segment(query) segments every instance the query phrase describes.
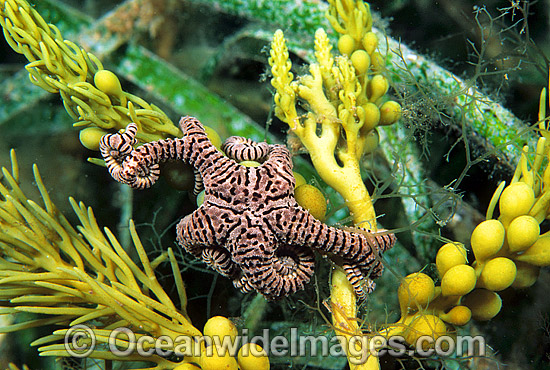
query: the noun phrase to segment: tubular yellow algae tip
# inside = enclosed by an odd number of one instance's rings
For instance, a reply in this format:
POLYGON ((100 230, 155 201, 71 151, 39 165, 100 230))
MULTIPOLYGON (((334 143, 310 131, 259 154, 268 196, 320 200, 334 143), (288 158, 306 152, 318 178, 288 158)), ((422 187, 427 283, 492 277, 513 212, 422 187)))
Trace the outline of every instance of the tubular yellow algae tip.
MULTIPOLYGON (((0 312, 31 312, 53 316, 45 319, 33 320, 0 328, 0 333, 56 323, 62 325, 76 325, 94 320, 94 333, 104 329, 112 329, 118 326, 130 327, 141 335, 147 334, 155 337, 167 335, 173 338, 181 335, 200 336, 200 331, 193 327, 184 311, 180 312, 160 285, 135 229, 134 224, 130 223, 130 232, 143 267, 139 267, 131 260, 112 233, 106 228, 102 233, 91 209, 71 198, 70 202, 81 223, 77 232, 57 209, 48 196, 38 170, 34 166, 34 175, 47 209, 28 199, 19 187, 18 168, 15 154, 12 150, 12 173, 3 168, 4 177, 0 187, 0 282, 0 298, 14 307, 1 307, 0 312)), ((69 356, 68 352, 59 345, 40 347, 41 355, 69 356)), ((37 346, 64 339, 56 334, 34 342, 37 346)), ((106 358, 104 353, 99 350, 89 355, 94 358, 106 358)), ((154 357, 152 361, 165 364, 165 359, 154 357)), ((182 297, 186 296, 182 284, 179 289, 182 297)), ((125 359, 146 359, 132 355, 125 359)))
POLYGON ((332 319, 336 335, 340 337, 341 346, 345 351, 348 358, 349 366, 351 370, 380 370, 378 358, 370 353, 370 345, 368 336, 364 335, 361 331, 358 324, 355 292, 353 287, 346 277, 345 272, 339 268, 335 268, 332 274, 331 281, 331 305, 332 319))
POLYGON ((334 30, 341 34, 345 35, 346 34, 352 37, 355 42, 360 42, 366 32, 370 31, 372 24, 372 18, 370 14, 370 9, 369 4, 362 1, 348 0, 329 0, 330 7, 327 11, 326 16, 334 30))
POLYGON ((287 122, 292 130, 301 130, 301 126, 298 125, 298 116, 296 110, 296 99, 295 84, 292 84, 293 79, 293 75, 290 71, 292 66, 282 30, 277 30, 274 35, 271 48, 269 62, 272 68, 273 77, 270 84, 277 90, 274 96, 275 106, 275 113, 277 117, 285 117, 284 121, 287 122))
MULTIPOLYGON (((20 368, 16 365, 12 363, 9 363, 8 366, 7 370, 20 370, 20 368)), ((30 370, 28 366, 27 365, 23 365, 22 370, 30 370)))
POLYGON ((189 320, 186 309, 187 309, 187 296, 184 283, 182 277, 181 272, 179 268, 178 263, 173 252, 172 248, 168 248, 168 254, 170 263, 175 281, 176 287, 180 301, 181 310, 188 320, 189 320))
POLYGON ((139 130, 137 137, 141 142, 145 142, 162 139, 172 136, 181 136, 181 131, 161 109, 136 96, 123 91, 119 80, 115 74, 105 69, 99 59, 70 41, 64 40, 59 30, 55 25, 49 24, 24 0, 5 0, 0 2, 0 23, 4 30, 4 35, 9 45, 17 52, 24 55, 30 62, 26 67, 32 83, 51 93, 59 93, 69 115, 76 121, 74 126, 83 128, 81 135, 81 141, 88 149, 97 150, 100 134, 125 128, 132 120, 138 124, 139 130))

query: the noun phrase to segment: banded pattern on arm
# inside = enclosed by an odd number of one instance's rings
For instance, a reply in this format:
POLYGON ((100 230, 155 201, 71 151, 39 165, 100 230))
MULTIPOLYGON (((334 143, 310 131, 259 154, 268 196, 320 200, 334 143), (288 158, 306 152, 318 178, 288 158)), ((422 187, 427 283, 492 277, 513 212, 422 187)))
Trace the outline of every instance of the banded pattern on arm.
MULTIPOLYGON (((253 240, 242 239, 234 248, 240 255, 235 257, 242 272, 241 276, 234 280, 235 286, 245 292, 251 287, 269 299, 275 299, 289 295, 303 289, 313 276, 315 260, 313 253, 310 249, 284 245, 264 235, 253 240), (275 248, 271 245, 266 244, 275 244, 275 248)), ((257 229, 253 231, 257 235, 258 229, 257 229)))
POLYGON ((247 161, 254 161, 263 162, 267 157, 270 150, 269 146, 266 142, 256 143, 250 139, 236 136, 232 136, 225 140, 221 148, 229 158, 231 158, 238 162, 247 161))
POLYGON ((288 239, 288 244, 302 244, 315 249, 323 253, 329 253, 340 257, 345 260, 351 261, 355 264, 362 267, 368 268, 375 260, 374 256, 390 248, 394 245, 396 239, 394 234, 372 233, 358 229, 357 232, 352 232, 338 228, 329 226, 317 220, 296 203, 294 212, 291 212, 292 218, 285 220, 278 216, 282 228, 280 232, 284 233, 288 239))
POLYGON ((100 141, 100 151, 106 162, 108 170, 114 179, 137 189, 149 188, 156 182, 160 174, 159 163, 169 160, 181 160, 190 164, 196 168, 201 176, 212 163, 225 160, 223 156, 212 144, 208 139, 201 123, 195 118, 187 116, 180 119, 180 125, 184 134, 184 138, 166 139, 147 143, 135 149, 133 147, 138 142, 135 138, 138 126, 134 123, 130 123, 124 132, 104 135, 100 141))
POLYGON ((373 279, 381 276, 383 269, 381 254, 392 247, 396 241, 395 234, 383 232, 374 233, 359 229, 350 231, 332 227, 318 221, 300 206, 296 205, 296 210, 290 214, 292 218, 286 219, 280 215, 276 215, 277 221, 283 228, 279 231, 288 237, 287 243, 305 245, 324 254, 336 256, 343 260, 343 266, 347 274, 348 279, 353 285, 359 297, 364 298, 374 287, 373 279))
POLYGON ((345 263, 341 266, 346 273, 346 277, 353 287, 356 294, 359 300, 363 300, 367 298, 368 294, 372 293, 375 290, 376 284, 369 276, 369 274, 366 274, 360 269, 356 266, 345 263))

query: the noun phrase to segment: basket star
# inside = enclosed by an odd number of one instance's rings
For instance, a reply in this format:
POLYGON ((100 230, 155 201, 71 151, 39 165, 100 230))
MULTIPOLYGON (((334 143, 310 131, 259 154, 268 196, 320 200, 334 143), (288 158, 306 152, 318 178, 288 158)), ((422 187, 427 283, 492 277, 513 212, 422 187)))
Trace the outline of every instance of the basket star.
POLYGON ((304 288, 314 274, 314 251, 329 256, 343 267, 358 296, 363 299, 375 287, 371 279, 381 276, 383 268, 380 257, 383 251, 392 247, 395 242, 395 234, 371 233, 365 230, 349 231, 329 226, 317 220, 298 204, 294 197, 295 180, 293 176, 291 156, 287 148, 281 145, 270 145, 265 142, 257 143, 241 137, 230 137, 222 145, 225 156, 209 140, 202 125, 197 119, 187 116, 179 120, 184 137, 150 142, 135 148, 137 125, 131 122, 123 133, 107 134, 101 138, 100 149, 110 173, 114 179, 137 189, 149 188, 160 176, 159 163, 169 160, 180 160, 190 164, 201 174, 205 189, 204 202, 192 213, 184 217, 177 225, 177 242, 188 252, 201 259, 216 271, 232 280, 234 285, 245 293, 254 290, 271 300, 286 296, 304 288), (236 161, 253 160, 262 163, 256 167, 245 167, 236 161))

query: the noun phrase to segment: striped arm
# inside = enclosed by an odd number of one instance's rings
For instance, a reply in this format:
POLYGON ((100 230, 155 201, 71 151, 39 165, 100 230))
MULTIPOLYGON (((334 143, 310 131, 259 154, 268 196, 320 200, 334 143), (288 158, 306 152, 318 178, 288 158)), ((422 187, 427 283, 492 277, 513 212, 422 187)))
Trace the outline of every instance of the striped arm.
POLYGON ((374 281, 368 277, 370 274, 365 274, 356 266, 345 263, 342 266, 346 274, 347 279, 352 285, 359 300, 365 300, 369 294, 375 290, 376 285, 374 281))
POLYGON ((233 136, 226 139, 221 148, 229 158, 233 159, 238 162, 245 161, 254 161, 263 162, 267 157, 269 153, 269 145, 265 142, 257 143, 248 138, 233 136))

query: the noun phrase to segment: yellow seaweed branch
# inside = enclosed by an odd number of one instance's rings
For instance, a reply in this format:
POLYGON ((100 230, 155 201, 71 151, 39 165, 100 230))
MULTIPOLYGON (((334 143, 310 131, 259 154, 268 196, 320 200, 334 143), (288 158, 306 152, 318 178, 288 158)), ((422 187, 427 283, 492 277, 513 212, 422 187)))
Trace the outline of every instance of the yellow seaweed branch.
MULTIPOLYGON (((285 39, 282 30, 276 31, 272 41, 269 61, 273 77, 271 82, 276 91, 274 97, 276 116, 289 125, 291 135, 296 135, 307 150, 317 171, 323 180, 341 194, 348 207, 356 225, 376 230, 376 217, 370 196, 362 180, 359 163, 362 156, 377 146, 376 126, 394 123, 400 116, 400 106, 392 101, 384 101, 384 96, 388 88, 388 81, 379 71, 380 67, 371 58, 376 58, 375 49, 369 44, 368 51, 353 40, 351 48, 338 47, 347 51, 334 58, 331 53, 332 48, 324 30, 318 29, 315 35, 315 54, 317 62, 309 65, 309 74, 294 80, 285 39), (306 112, 298 113, 300 106, 304 107, 306 112)), ((364 23, 363 34, 372 45, 372 35, 369 22, 364 23)), ((358 6, 364 12, 362 16, 370 18, 367 6, 358 6)), ((339 6, 348 7, 338 2, 339 6)))
POLYGON ((119 80, 112 72, 103 69, 103 65, 97 57, 70 41, 64 40, 58 28, 54 25, 46 23, 39 13, 24 0, 0 0, 0 20, 6 40, 13 50, 25 56, 30 62, 26 66, 31 82, 49 92, 60 94, 67 112, 76 121, 74 125, 85 129, 81 131, 81 142, 90 149, 98 150, 99 138, 108 131, 123 129, 131 122, 137 122, 139 130, 137 137, 141 142, 153 141, 172 136, 181 136, 181 131, 161 109, 136 96, 123 91, 119 80))
MULTIPOLYGON (((157 280, 152 266, 137 234, 134 224, 130 221, 130 233, 141 263, 141 267, 134 263, 109 229, 100 230, 91 209, 71 198, 70 202, 81 223, 76 230, 57 209, 49 198, 37 168, 33 167, 35 181, 41 193, 44 206, 29 200, 21 190, 17 160, 12 149, 12 171, 2 168, 3 180, 0 184, 0 295, 0 313, 32 312, 46 317, 2 327, 0 332, 9 332, 32 327, 55 324, 66 326, 67 328, 35 341, 43 355, 70 356, 67 348, 60 344, 42 345, 62 340, 64 334, 71 326, 84 323, 91 326, 96 338, 100 338, 102 331, 123 327, 129 328, 139 335, 149 335, 156 338, 166 335, 172 338, 183 336, 193 337, 202 335, 190 322, 186 312, 185 290, 180 278, 177 284, 182 306, 179 311, 157 280)), ((117 356, 98 350, 91 353, 89 357, 113 359, 117 356)), ((175 275, 180 275, 173 253, 169 250, 163 258, 169 258, 175 275)), ((167 364, 165 358, 152 356, 145 360, 154 362, 167 364)), ((137 353, 123 360, 137 359, 137 353)))
POLYGON ((369 335, 362 332, 359 326, 357 317, 356 298, 354 288, 348 280, 344 271, 340 268, 335 268, 332 274, 331 281, 331 297, 330 310, 332 314, 332 319, 335 330, 335 334, 339 337, 341 346, 345 351, 348 359, 348 363, 351 370, 379 370, 380 368, 378 357, 374 355, 369 335))
MULTIPOLYGON (((378 42, 377 36, 371 31, 372 19, 368 4, 354 0, 329 0, 328 18, 335 30, 341 34, 338 43, 339 56, 332 56, 332 47, 324 30, 319 28, 315 34, 315 54, 316 62, 309 65, 309 74, 294 80, 291 70, 292 66, 282 30, 275 31, 271 45, 269 62, 272 74, 271 82, 276 91, 274 95, 275 115, 289 125, 289 133, 298 137, 308 153, 317 172, 324 181, 342 196, 356 226, 377 231, 376 215, 372 201, 361 175, 360 161, 363 155, 374 150, 378 143, 377 125, 391 125, 400 118, 401 108, 398 103, 384 99, 390 83, 383 75, 384 61, 376 49, 378 42)), ((368 352, 368 336, 362 333, 358 325, 355 293, 344 272, 337 268, 332 273, 331 294, 331 305, 332 319, 336 334, 340 336, 351 369, 379 369, 379 360, 368 352)))

